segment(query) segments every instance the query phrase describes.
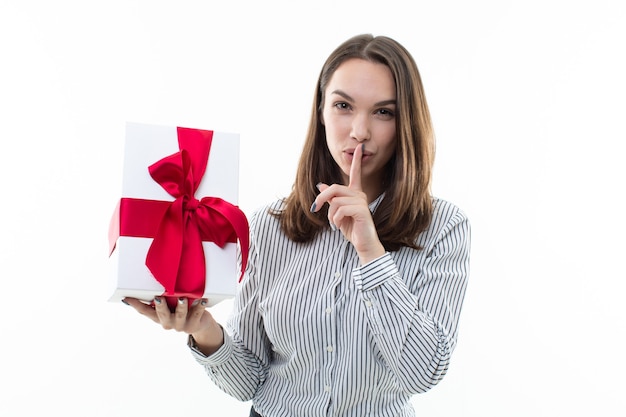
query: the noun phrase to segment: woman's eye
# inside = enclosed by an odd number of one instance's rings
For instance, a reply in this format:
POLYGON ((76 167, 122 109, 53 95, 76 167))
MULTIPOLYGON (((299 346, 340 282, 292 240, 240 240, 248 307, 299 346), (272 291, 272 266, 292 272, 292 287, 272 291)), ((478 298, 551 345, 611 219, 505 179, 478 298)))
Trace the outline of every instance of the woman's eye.
POLYGON ((351 107, 347 104, 349 103, 341 102, 337 102, 339 103, 335 103, 335 107, 339 109, 344 110, 348 109, 351 107))
POLYGON ((380 115, 387 118, 391 118, 395 116, 395 113, 392 111, 388 109, 380 109, 376 112, 380 115))

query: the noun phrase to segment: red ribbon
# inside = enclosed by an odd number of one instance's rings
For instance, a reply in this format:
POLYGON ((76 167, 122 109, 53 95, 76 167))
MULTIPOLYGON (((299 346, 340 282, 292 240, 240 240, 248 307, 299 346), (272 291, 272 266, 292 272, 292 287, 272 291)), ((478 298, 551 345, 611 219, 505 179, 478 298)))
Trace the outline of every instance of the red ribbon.
POLYGON ((210 241, 222 248, 228 242, 234 243, 239 239, 242 256, 240 281, 247 265, 249 242, 249 228, 246 216, 239 208, 219 198, 207 197, 197 200, 194 195, 206 170, 212 139, 212 131, 192 129, 177 127, 179 151, 149 166, 150 176, 176 199, 171 202, 165 201, 122 198, 120 202, 120 218, 119 236, 152 237, 153 241, 147 253, 146 264, 156 279, 165 289, 164 296, 168 297, 168 303, 173 304, 175 298, 182 297, 194 299, 203 297, 206 277, 206 267, 202 241, 210 241))

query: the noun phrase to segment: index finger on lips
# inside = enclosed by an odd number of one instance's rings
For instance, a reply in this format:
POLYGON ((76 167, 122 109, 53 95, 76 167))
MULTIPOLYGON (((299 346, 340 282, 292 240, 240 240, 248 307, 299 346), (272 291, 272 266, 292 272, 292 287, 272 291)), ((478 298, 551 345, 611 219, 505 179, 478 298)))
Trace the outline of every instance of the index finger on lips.
POLYGON ((361 190, 361 166, 362 160, 365 144, 361 144, 355 148, 351 165, 350 171, 349 188, 352 189, 361 190))

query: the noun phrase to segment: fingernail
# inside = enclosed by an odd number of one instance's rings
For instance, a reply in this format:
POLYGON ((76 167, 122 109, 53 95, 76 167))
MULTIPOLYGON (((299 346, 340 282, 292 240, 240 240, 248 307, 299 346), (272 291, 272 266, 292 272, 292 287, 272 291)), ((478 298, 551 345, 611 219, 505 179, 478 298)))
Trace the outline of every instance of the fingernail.
POLYGON ((361 147, 362 147, 362 156, 364 154, 365 150, 365 143, 363 143, 361 147))
POLYGON ((124 299, 120 300, 126 305, 131 305, 124 299))
POLYGON ((310 211, 313 212, 315 211, 316 207, 316 203, 315 200, 311 206, 310 211))
POLYGON ((161 299, 159 297, 155 297, 154 300, 155 303, 157 304, 161 304, 161 299))
POLYGON ((180 304, 184 304, 185 300, 185 298, 181 297, 178 298, 178 303, 180 304))
POLYGON ((319 191, 322 184, 322 182, 320 182, 316 184, 316 187, 319 191))
POLYGON ((200 301, 200 299, 196 299, 192 302, 191 307, 195 307, 200 301))
POLYGON ((204 299, 201 301, 201 303, 204 307, 205 306, 208 304, 208 300, 204 299))
POLYGON ((331 222, 330 225, 330 227, 333 232, 337 230, 336 225, 335 227, 334 223, 331 222))

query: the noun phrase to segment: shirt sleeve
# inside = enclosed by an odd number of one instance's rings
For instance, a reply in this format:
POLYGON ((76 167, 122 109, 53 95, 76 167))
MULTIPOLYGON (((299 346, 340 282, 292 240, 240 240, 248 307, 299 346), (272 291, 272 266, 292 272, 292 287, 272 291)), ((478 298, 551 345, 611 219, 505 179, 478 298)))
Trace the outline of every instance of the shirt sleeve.
MULTIPOLYGON (((234 302, 233 312, 224 331, 224 344, 215 352, 209 356, 204 355, 193 346, 193 338, 188 339, 192 354, 198 363, 203 366, 211 380, 222 390, 233 397, 242 401, 250 401, 265 379, 269 368, 270 354, 270 345, 264 330, 258 307, 258 285, 254 278, 258 255, 254 241, 254 236, 251 236, 251 243, 246 273, 234 302)), ((254 216, 251 220, 251 226, 256 221, 254 216)))
POLYGON ((432 244, 424 248, 428 253, 421 264, 403 274, 398 268, 392 253, 387 253, 381 257, 353 270, 353 277, 357 288, 361 293, 369 326, 374 336, 376 345, 389 368, 405 391, 412 394, 426 391, 436 385, 446 374, 452 353, 456 344, 459 317, 468 280, 470 245, 470 225, 463 213, 457 210, 437 232, 432 244))

